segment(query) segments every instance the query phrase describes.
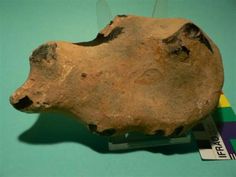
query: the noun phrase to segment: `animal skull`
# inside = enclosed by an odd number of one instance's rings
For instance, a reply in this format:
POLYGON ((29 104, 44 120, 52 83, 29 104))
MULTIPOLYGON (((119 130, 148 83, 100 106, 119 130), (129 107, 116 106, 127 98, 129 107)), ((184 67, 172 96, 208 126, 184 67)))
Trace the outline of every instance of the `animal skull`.
POLYGON ((218 48, 202 30, 190 21, 185 19, 163 19, 121 15, 123 16, 118 16, 97 35, 96 39, 89 42, 73 43, 58 41, 45 43, 37 48, 30 57, 31 70, 27 81, 11 96, 10 101, 15 108, 24 112, 42 112, 54 110, 60 110, 70 112, 87 125, 89 129, 103 135, 115 135, 133 131, 138 131, 148 134, 178 135, 187 131, 213 111, 217 106, 223 83, 223 70, 221 58, 218 48))

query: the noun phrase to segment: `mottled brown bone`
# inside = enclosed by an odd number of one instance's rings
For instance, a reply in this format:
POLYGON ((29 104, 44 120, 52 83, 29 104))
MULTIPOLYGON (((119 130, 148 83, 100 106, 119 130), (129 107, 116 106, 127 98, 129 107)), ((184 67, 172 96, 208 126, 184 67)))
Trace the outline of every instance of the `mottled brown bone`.
POLYGON ((178 135, 187 131, 214 110, 217 105, 223 82, 223 68, 219 50, 206 34, 190 21, 183 19, 162 19, 133 16, 117 16, 106 28, 101 31, 93 41, 77 43, 61 42, 49 42, 42 45, 33 52, 30 58, 31 71, 27 80, 10 98, 11 103, 15 108, 25 112, 41 112, 55 110, 63 110, 74 114, 80 120, 86 124, 90 130, 103 135, 114 135, 132 131, 140 131, 146 134, 156 134, 161 133, 166 136, 174 134, 178 135))

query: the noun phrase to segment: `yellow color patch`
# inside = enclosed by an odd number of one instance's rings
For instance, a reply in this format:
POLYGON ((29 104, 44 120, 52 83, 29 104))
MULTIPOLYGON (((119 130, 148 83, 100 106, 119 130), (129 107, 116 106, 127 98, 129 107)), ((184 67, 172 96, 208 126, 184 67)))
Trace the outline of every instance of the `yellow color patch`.
POLYGON ((226 107, 230 107, 230 104, 228 100, 224 94, 221 94, 219 101, 218 107, 222 107, 222 108, 226 107))

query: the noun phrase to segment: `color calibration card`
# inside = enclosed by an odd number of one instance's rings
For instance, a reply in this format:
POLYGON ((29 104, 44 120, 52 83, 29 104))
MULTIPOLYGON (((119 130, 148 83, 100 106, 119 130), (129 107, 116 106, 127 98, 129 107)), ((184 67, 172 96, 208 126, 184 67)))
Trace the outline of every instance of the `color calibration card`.
POLYGON ((223 93, 220 98, 219 105, 216 111, 205 120, 193 129, 193 134, 197 142, 200 154, 203 160, 236 160, 236 116, 231 107, 229 102, 223 93))

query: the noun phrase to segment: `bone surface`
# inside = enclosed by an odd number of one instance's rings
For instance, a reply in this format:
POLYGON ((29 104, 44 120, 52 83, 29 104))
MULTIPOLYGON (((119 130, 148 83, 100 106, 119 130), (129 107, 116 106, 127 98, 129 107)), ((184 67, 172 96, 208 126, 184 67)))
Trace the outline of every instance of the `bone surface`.
POLYGON ((100 32, 95 39, 89 42, 74 43, 59 41, 48 42, 35 49, 30 57, 30 73, 25 83, 13 93, 10 99, 11 104, 17 109, 24 112, 31 112, 62 111, 72 113, 92 131, 102 135, 107 135, 111 136, 133 131, 138 131, 148 135, 161 134, 165 136, 178 135, 185 133, 214 110, 217 106, 223 83, 223 70, 221 58, 218 48, 210 38, 197 26, 189 20, 176 18, 170 19, 163 19, 121 15, 117 17, 100 32))

